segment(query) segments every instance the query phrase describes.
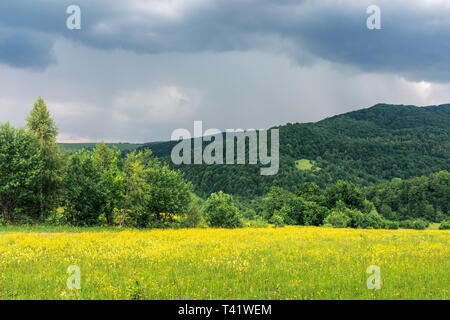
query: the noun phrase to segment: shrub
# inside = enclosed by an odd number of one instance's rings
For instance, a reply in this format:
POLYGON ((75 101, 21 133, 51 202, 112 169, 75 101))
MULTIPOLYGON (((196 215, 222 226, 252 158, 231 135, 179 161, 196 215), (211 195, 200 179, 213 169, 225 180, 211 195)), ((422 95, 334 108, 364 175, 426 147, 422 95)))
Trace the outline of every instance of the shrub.
POLYGON ((366 218, 365 217, 365 213, 364 215, 361 211, 354 209, 356 210, 345 208, 343 212, 350 218, 350 222, 349 222, 348 226, 354 228, 366 228, 365 223, 366 218))
POLYGON ((48 215, 45 221, 46 224, 57 226, 60 226, 68 224, 67 218, 65 214, 64 215, 64 210, 62 210, 58 209, 48 215))
POLYGON ((333 226, 335 228, 343 228, 348 227, 351 221, 351 218, 347 216, 344 212, 340 211, 333 211, 324 219, 324 224, 328 224, 333 226))
POLYGON ((248 209, 244 212, 243 217, 246 219, 250 220, 254 220, 257 216, 256 212, 254 211, 256 210, 249 208, 251 209, 248 209))
POLYGON ((417 219, 415 220, 405 220, 400 222, 400 227, 408 229, 424 230, 425 229, 429 226, 429 223, 426 221, 422 219, 417 219))
POLYGON ((268 226, 268 222, 261 218, 258 218, 254 220, 250 220, 245 223, 246 227, 251 228, 267 228, 268 226))
POLYGON ((224 193, 221 190, 220 192, 211 194, 205 203, 204 208, 204 212, 207 223, 212 227, 218 227, 231 228, 242 227, 242 222, 240 218, 238 210, 234 203, 232 196, 224 193))
POLYGON ((399 228, 399 223, 396 221, 385 220, 387 219, 383 220, 383 228, 393 230, 395 230, 399 228))
POLYGON ((283 209, 281 210, 276 210, 270 219, 269 222, 275 226, 273 227, 284 227, 285 224, 285 220, 283 216, 285 215, 285 211, 283 214, 283 209))
POLYGON ((105 194, 101 184, 101 176, 97 169, 95 168, 91 153, 85 150, 81 150, 74 154, 69 158, 63 183, 64 189, 65 214, 68 222, 77 226, 90 226, 99 224, 99 215, 103 210, 106 200, 105 194))
POLYGON ((439 228, 441 230, 449 230, 450 228, 450 220, 445 220, 441 222, 439 228))
POLYGON ((185 228, 193 228, 201 226, 203 223, 203 216, 201 211, 201 207, 197 200, 193 200, 189 205, 187 209, 180 222, 180 227, 185 228))
POLYGON ((377 210, 373 210, 368 213, 364 215, 363 223, 362 223, 361 227, 364 228, 368 228, 379 229, 384 227, 384 220, 382 216, 378 214, 377 210))

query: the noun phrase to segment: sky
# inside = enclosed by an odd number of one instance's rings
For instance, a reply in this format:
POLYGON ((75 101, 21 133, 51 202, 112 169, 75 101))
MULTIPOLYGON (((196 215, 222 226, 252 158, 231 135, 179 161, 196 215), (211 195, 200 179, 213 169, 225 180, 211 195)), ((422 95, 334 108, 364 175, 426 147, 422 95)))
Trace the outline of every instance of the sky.
POLYGON ((59 128, 58 142, 144 142, 168 140, 175 129, 184 127, 192 132, 194 120, 203 120, 203 128, 234 129, 260 129, 292 122, 309 122, 382 103, 424 105, 450 103, 450 1, 440 0, 139 0, 1 0, 0 5, 0 122, 10 121, 14 126, 23 126, 27 115, 37 97, 42 95, 59 128), (80 29, 68 30, 66 22, 70 15, 66 11, 70 5, 76 5, 81 9, 80 29), (380 8, 381 29, 368 29, 366 21, 372 15, 366 11, 371 4, 380 8))

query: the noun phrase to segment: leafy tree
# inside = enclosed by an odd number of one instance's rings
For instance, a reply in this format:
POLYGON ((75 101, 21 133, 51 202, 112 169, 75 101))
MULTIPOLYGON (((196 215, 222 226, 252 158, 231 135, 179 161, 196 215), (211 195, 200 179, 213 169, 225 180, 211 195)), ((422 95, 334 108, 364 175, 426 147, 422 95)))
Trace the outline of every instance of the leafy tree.
POLYGON ((269 222, 273 224, 276 227, 281 227, 285 226, 285 218, 283 217, 286 217, 287 213, 283 207, 281 210, 276 210, 270 219, 270 221, 269 222))
POLYGON ((125 198, 123 207, 121 211, 120 225, 129 225, 137 227, 147 227, 150 220, 149 214, 146 212, 145 208, 148 196, 150 186, 148 184, 146 180, 146 173, 148 169, 146 168, 144 156, 140 153, 133 151, 127 155, 124 166, 125 186, 125 198))
POLYGON ((253 220, 257 218, 257 214, 255 210, 253 208, 249 208, 244 212, 243 217, 248 220, 253 220))
POLYGON ((146 203, 146 207, 147 211, 153 214, 157 220, 162 222, 164 224, 173 222, 174 216, 177 215, 181 216, 185 213, 192 199, 192 185, 184 180, 182 174, 177 171, 170 169, 167 165, 163 165, 158 161, 155 160, 148 163, 149 167, 146 173, 146 181, 150 187, 146 203))
POLYGON ((327 188, 326 192, 327 194, 327 204, 329 208, 335 207, 338 201, 343 201, 348 208, 364 209, 364 196, 361 190, 351 183, 344 181, 340 180, 331 186, 327 188))
POLYGON ((101 174, 97 169, 94 164, 93 158, 91 153, 85 150, 81 150, 71 155, 68 161, 66 172, 64 179, 64 190, 65 212, 68 222, 74 225, 85 226, 95 225, 99 223, 99 217, 106 203, 106 199, 103 186, 102 185, 101 174))
POLYGON ((219 191, 218 193, 213 193, 206 201, 204 205, 204 212, 206 220, 211 227, 217 227, 232 228, 241 227, 242 225, 238 210, 234 203, 232 196, 219 191))
POLYGON ((61 179, 61 159, 56 142, 58 131, 53 119, 52 119, 43 98, 39 97, 36 101, 30 113, 27 118, 27 128, 31 131, 38 141, 39 145, 39 154, 41 162, 41 169, 39 173, 38 186, 38 201, 39 205, 37 209, 41 221, 52 211, 56 209, 61 179))
POLYGON ((439 228, 441 230, 450 230, 450 220, 445 220, 441 222, 439 228))
POLYGON ((446 171, 441 171, 427 176, 414 178, 406 180, 394 179, 390 182, 383 183, 367 188, 366 192, 367 198, 373 201, 377 210, 387 219, 400 221, 421 218, 430 221, 438 222, 450 216, 449 208, 450 198, 450 173, 446 171))
POLYGON ((200 202, 198 199, 194 199, 189 205, 186 210, 184 214, 180 223, 180 226, 184 228, 195 228, 203 225, 204 221, 200 202))
POLYGON ((378 214, 377 210, 373 210, 368 213, 364 214, 364 219, 362 224, 361 225, 362 228, 368 228, 379 229, 384 227, 385 225, 385 221, 382 216, 378 214))
POLYGON ((93 152, 92 158, 93 160, 93 164, 99 172, 101 176, 101 185, 105 199, 105 205, 102 209, 101 212, 104 216, 108 225, 113 224, 114 209, 120 208, 122 207, 125 194, 125 179, 123 174, 119 167, 121 153, 118 149, 109 148, 103 141, 102 143, 97 144, 93 152))
POLYGON ((348 227, 351 221, 351 220, 344 212, 338 211, 332 211, 324 220, 324 224, 334 226, 332 227, 339 228, 344 228, 348 227))
POLYGON ((387 229, 391 229, 394 230, 399 229, 399 222, 395 221, 386 220, 385 218, 384 223, 384 224, 383 228, 387 229))
POLYGON ((410 229, 423 230, 427 228, 428 228, 429 224, 428 222, 422 219, 409 219, 400 222, 400 227, 403 228, 410 229))
POLYGON ((312 201, 305 201, 304 204, 304 214, 303 212, 304 225, 313 226, 317 226, 322 225, 324 220, 326 216, 330 213, 328 208, 324 206, 318 204, 312 201))
POLYGON ((262 202, 263 210, 263 215, 266 220, 269 220, 276 210, 280 210, 287 205, 292 202, 295 198, 294 194, 282 188, 274 186, 270 190, 267 195, 263 198, 262 202))
POLYGON ((151 156, 151 151, 147 150, 144 152, 132 152, 128 154, 125 163, 125 209, 123 212, 125 220, 127 209, 135 218, 138 227, 146 227, 153 220, 162 226, 173 223, 176 215, 183 216, 187 211, 192 198, 192 186, 184 180, 182 175, 178 172, 170 169, 159 161, 151 156))
POLYGON ((33 201, 38 181, 38 175, 40 172, 41 164, 37 145, 34 137, 23 129, 18 129, 11 127, 9 123, 0 125, 0 207, 2 216, 4 222, 10 222, 14 220, 19 213, 26 215, 28 214, 28 207, 33 201))

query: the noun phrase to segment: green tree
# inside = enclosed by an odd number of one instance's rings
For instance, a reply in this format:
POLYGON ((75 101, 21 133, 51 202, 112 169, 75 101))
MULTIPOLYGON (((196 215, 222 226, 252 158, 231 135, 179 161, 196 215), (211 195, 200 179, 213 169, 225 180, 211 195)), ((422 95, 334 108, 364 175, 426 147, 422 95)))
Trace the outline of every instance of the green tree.
POLYGON ((335 207, 338 201, 343 201, 348 208, 354 208, 362 210, 364 207, 364 196, 361 190, 351 183, 344 181, 340 180, 333 185, 327 188, 326 192, 327 194, 327 204, 329 208, 335 207))
POLYGON ((149 222, 149 215, 145 209, 150 186, 148 184, 146 180, 146 174, 148 169, 145 164, 145 157, 142 152, 134 151, 128 154, 127 154, 124 166, 125 190, 125 197, 123 207, 121 210, 121 216, 119 224, 122 226, 125 225, 137 227, 147 227, 149 222))
POLYGON ((99 217, 106 204, 106 199, 101 179, 101 174, 95 166, 91 153, 82 149, 69 157, 66 173, 64 179, 64 188, 65 212, 68 222, 74 225, 87 226, 99 224, 99 217))
POLYGON ((185 181, 181 173, 171 169, 166 165, 161 164, 158 160, 153 160, 148 163, 149 167, 146 173, 146 181, 150 187, 146 203, 146 210, 154 215, 154 217, 164 225, 172 223, 175 216, 182 216, 186 211, 192 199, 192 185, 185 181))
POLYGON ((187 213, 189 205, 192 199, 192 185, 186 182, 183 177, 178 171, 172 170, 170 168, 151 156, 151 151, 147 150, 143 152, 132 152, 128 154, 125 163, 125 207, 123 214, 122 222, 125 221, 127 212, 130 217, 139 227, 146 227, 152 219, 160 225, 163 226, 174 222, 175 215, 181 217, 187 213))
POLYGON ((343 228, 348 227, 351 221, 351 218, 347 216, 344 212, 338 211, 332 211, 324 220, 324 224, 330 225, 336 228, 343 228))
POLYGON ((200 201, 193 196, 194 199, 191 202, 185 212, 180 222, 180 226, 186 228, 193 228, 201 226, 204 222, 200 201))
POLYGON ((28 214, 28 206, 33 200, 37 185, 41 165, 36 142, 33 136, 22 128, 18 129, 11 127, 9 123, 0 125, 0 208, 4 222, 10 222, 15 219, 17 213, 28 214))
POLYGON ((61 159, 56 142, 58 131, 53 119, 52 119, 43 98, 39 97, 36 101, 30 113, 27 118, 27 127, 34 135, 38 141, 39 145, 39 153, 41 161, 41 169, 39 173, 38 186, 38 214, 41 221, 52 211, 57 207, 58 191, 60 187, 61 177, 60 171, 61 167, 61 159))
POLYGON ((284 207, 289 205, 295 198, 294 194, 282 188, 274 186, 270 190, 267 194, 262 200, 263 215, 265 219, 269 221, 272 216, 276 210, 280 210, 284 207))
POLYGON ((104 216, 108 225, 113 224, 113 220, 114 210, 122 207, 125 195, 125 179, 123 174, 119 167, 120 166, 121 152, 116 148, 109 148, 104 142, 100 142, 95 148, 92 156, 93 160, 93 164, 99 172, 101 176, 101 185, 105 199, 105 205, 102 209, 101 212, 104 216))
POLYGON ((211 227, 236 228, 242 226, 242 222, 237 208, 234 203, 232 196, 219 191, 218 193, 212 193, 206 201, 204 205, 204 212, 206 220, 211 227))

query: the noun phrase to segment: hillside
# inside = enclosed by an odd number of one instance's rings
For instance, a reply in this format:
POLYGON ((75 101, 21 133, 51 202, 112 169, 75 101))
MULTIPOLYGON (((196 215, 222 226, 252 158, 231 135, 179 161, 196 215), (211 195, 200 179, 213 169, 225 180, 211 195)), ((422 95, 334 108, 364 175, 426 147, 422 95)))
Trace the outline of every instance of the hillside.
MULTIPOLYGON (((331 117, 315 123, 290 123, 277 127, 280 131, 280 172, 274 176, 260 176, 259 167, 254 165, 184 165, 176 167, 185 172, 186 178, 193 182, 197 192, 202 195, 221 190, 225 192, 245 197, 262 195, 274 184, 294 191, 301 182, 312 181, 323 187, 340 179, 350 181, 362 186, 369 185, 397 177, 404 179, 428 174, 442 170, 450 170, 450 105, 423 107, 379 104, 372 107, 331 117)), ((169 157, 174 141, 149 146, 155 155, 170 161, 169 157)))
MULTIPOLYGON (((58 145, 65 149, 72 151, 70 152, 75 152, 80 150, 82 149, 89 150, 93 150, 97 144, 98 143, 58 143, 58 145)), ((142 144, 122 143, 107 143, 105 144, 109 147, 117 147, 120 151, 124 152, 128 152, 143 146, 142 144)))

